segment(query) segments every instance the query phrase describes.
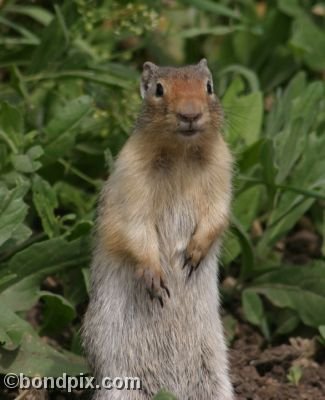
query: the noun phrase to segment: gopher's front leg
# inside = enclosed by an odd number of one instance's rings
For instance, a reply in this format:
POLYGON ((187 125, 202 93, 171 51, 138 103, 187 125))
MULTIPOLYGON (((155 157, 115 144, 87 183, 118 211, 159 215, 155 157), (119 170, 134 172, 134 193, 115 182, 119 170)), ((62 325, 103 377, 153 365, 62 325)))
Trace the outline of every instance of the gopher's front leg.
POLYGON ((101 227, 103 233, 104 245, 110 253, 118 257, 127 258, 134 266, 136 279, 141 280, 146 288, 151 300, 157 299, 163 308, 163 296, 164 291, 170 298, 170 293, 165 283, 159 259, 159 254, 158 241, 155 229, 150 223, 139 220, 126 226, 113 216, 108 223, 101 227))
POLYGON ((199 266, 202 260, 204 259, 211 247, 218 237, 220 237, 228 225, 228 221, 227 217, 223 217, 218 219, 214 221, 205 216, 198 224, 194 233, 191 238, 189 243, 185 251, 183 268, 189 267, 188 278, 190 278, 192 274, 199 266))

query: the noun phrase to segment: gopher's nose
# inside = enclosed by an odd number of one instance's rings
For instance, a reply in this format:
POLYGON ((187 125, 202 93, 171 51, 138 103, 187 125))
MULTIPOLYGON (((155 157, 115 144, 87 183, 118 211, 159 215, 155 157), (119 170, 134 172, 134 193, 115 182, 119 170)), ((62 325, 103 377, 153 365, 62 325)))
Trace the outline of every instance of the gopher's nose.
POLYGON ((183 122, 190 123, 198 121, 202 116, 202 113, 177 113, 177 116, 179 120, 183 122))

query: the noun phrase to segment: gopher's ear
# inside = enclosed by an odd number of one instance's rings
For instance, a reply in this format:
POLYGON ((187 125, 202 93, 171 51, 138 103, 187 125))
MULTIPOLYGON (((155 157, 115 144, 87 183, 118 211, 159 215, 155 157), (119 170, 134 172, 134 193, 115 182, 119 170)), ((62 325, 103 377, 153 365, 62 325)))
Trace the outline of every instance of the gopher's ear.
POLYGON ((208 71, 210 74, 210 72, 206 58, 204 58, 200 60, 198 64, 197 64, 200 69, 208 71))
POLYGON ((204 68, 208 68, 207 58, 206 60, 206 58, 202 58, 199 62, 198 64, 199 66, 204 68))
POLYGON ((140 87, 141 97, 144 98, 147 91, 150 85, 150 82, 158 69, 158 66, 151 62, 145 62, 143 65, 143 70, 142 74, 140 87))

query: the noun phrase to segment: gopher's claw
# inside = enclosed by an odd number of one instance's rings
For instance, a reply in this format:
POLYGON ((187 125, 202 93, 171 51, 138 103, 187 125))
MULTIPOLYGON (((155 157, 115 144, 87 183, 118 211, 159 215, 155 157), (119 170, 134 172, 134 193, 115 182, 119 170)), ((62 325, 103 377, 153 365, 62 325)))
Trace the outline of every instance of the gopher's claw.
POLYGON ((168 288, 165 284, 161 276, 154 275, 151 270, 146 270, 144 275, 145 279, 146 289, 152 302, 155 298, 156 299, 160 302, 159 303, 162 308, 164 307, 163 294, 162 290, 164 290, 169 298, 170 298, 170 292, 168 288))
POLYGON ((189 256, 190 257, 186 257, 183 265, 182 269, 186 269, 185 268, 189 263, 191 261, 191 257, 189 256))
POLYGON ((162 289, 163 288, 166 292, 169 299, 170 297, 170 292, 168 288, 165 284, 163 280, 161 278, 160 284, 162 289))
POLYGON ((182 268, 183 270, 186 266, 187 267, 189 268, 189 272, 187 276, 187 280, 189 280, 191 277, 193 273, 193 272, 197 270, 200 264, 200 260, 198 263, 194 264, 191 256, 187 256, 185 259, 184 264, 182 268))
POLYGON ((147 291, 149 295, 151 301, 152 301, 156 298, 157 298, 162 308, 164 307, 164 305, 163 301, 162 296, 154 293, 152 289, 148 289, 147 287, 147 291))

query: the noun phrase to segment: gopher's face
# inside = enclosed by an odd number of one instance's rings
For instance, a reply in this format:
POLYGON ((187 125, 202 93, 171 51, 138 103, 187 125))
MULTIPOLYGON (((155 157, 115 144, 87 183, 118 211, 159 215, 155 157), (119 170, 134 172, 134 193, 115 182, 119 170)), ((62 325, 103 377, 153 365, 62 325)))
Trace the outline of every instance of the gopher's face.
POLYGON ((165 128, 169 132, 173 132, 179 135, 186 136, 193 136, 202 133, 211 127, 219 130, 222 117, 221 107, 213 88, 212 76, 205 59, 203 59, 198 64, 179 68, 163 67, 159 67, 147 61, 144 65, 141 83, 141 92, 144 102, 147 118, 151 117, 151 122, 165 128))

